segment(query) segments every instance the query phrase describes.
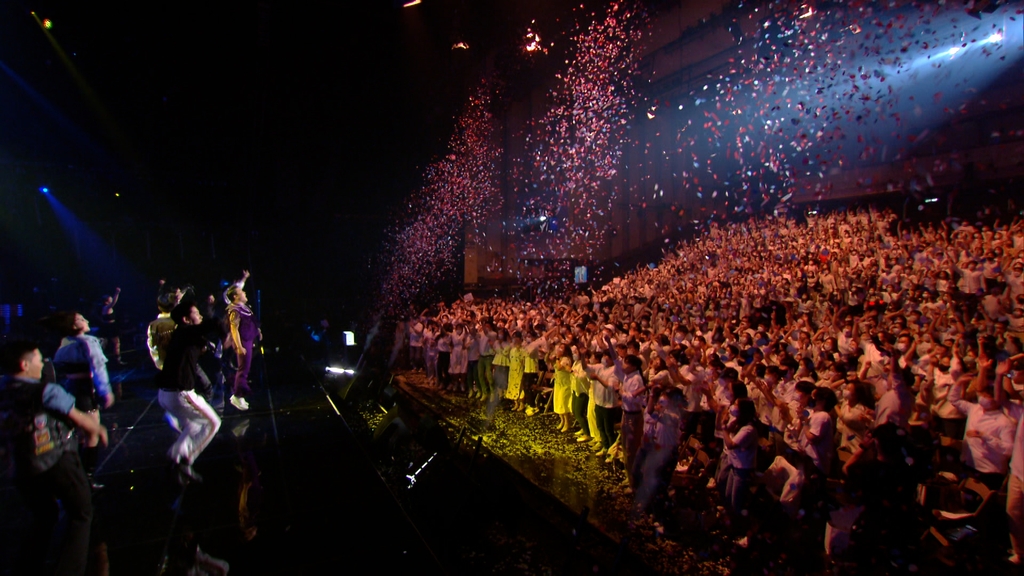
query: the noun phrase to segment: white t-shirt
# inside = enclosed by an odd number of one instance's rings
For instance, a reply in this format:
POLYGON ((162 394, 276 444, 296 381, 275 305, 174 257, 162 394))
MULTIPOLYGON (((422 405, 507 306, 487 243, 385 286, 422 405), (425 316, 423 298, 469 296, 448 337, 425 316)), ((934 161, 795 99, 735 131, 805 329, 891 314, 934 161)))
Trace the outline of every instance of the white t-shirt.
POLYGON ((755 429, 752 425, 748 424, 741 428, 732 438, 735 446, 725 449, 729 464, 734 468, 748 470, 754 468, 756 463, 757 441, 757 433, 755 429))
POLYGON ((814 411, 810 414, 806 427, 817 437, 813 441, 807 438, 806 434, 802 434, 800 439, 803 452, 811 458, 817 468, 824 473, 828 473, 831 464, 834 447, 834 427, 829 413, 820 411, 814 411))

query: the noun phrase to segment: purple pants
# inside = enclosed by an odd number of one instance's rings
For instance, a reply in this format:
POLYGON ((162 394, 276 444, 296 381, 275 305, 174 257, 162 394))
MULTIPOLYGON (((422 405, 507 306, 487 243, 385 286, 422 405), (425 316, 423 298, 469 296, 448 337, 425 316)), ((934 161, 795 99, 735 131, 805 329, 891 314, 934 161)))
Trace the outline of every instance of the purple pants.
POLYGON ((248 382, 248 378, 252 362, 253 348, 254 341, 242 341, 242 345, 247 353, 238 356, 238 369, 235 375, 232 392, 233 396, 246 397, 251 391, 248 382))

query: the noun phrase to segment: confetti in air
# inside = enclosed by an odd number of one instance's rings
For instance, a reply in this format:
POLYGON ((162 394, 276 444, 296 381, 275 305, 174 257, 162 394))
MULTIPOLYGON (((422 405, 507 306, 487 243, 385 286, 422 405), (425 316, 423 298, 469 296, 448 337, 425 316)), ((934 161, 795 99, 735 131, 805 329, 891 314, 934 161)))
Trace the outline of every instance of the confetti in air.
MULTIPOLYGON (((684 33, 707 34, 714 53, 659 76, 658 58, 695 47, 700 40, 675 40, 645 56, 643 45, 652 19, 637 1, 609 4, 606 11, 583 14, 565 43, 568 56, 548 95, 548 107, 527 128, 525 152, 507 157, 510 221, 502 222, 509 241, 508 257, 522 261, 567 260, 599 261, 607 258, 611 238, 619 231, 612 220, 613 205, 629 219, 643 212, 665 235, 672 229, 667 220, 700 226, 733 213, 768 211, 781 204, 829 197, 836 181, 850 194, 870 192, 881 183, 859 175, 884 166, 899 166, 908 181, 895 184, 913 191, 935 186, 935 179, 958 169, 958 122, 982 113, 996 116, 1006 107, 1019 106, 1020 94, 987 90, 1018 65, 1022 55, 1021 7, 1009 3, 984 11, 966 11, 961 3, 881 3, 862 0, 820 4, 780 0, 733 4, 706 23, 684 33)), ((382 296, 392 307, 406 305, 428 293, 433 282, 454 270, 455 248, 467 223, 484 224, 487 208, 500 204, 495 167, 501 154, 491 142, 486 96, 475 96, 452 141, 452 154, 428 169, 426 186, 408 204, 409 221, 396 230, 385 250, 391 260, 382 296)), ((544 58, 548 53, 532 22, 514 48, 520 64, 544 58)), ((990 138, 1020 138, 1024 131, 996 129, 990 138)), ((513 265, 499 272, 525 275, 513 265)))
POLYGON ((452 273, 458 256, 457 252, 465 227, 478 225, 502 204, 495 173, 502 151, 495 143, 489 82, 482 82, 477 91, 471 96, 463 113, 457 120, 454 133, 449 142, 447 155, 431 164, 426 171, 424 185, 403 207, 404 221, 395 225, 387 235, 381 271, 378 310, 388 316, 406 311, 409 306, 427 299, 441 280, 452 273))
POLYGON ((960 3, 908 3, 888 9, 873 2, 832 3, 828 10, 817 10, 807 3, 775 1, 734 11, 731 27, 738 43, 734 53, 716 70, 692 81, 688 92, 680 97, 675 146, 664 150, 664 155, 686 159, 677 175, 681 187, 704 199, 716 191, 731 194, 735 211, 761 207, 801 190, 828 193, 822 182, 839 171, 892 162, 907 162, 912 170, 923 147, 941 148, 947 145, 933 128, 955 122, 969 110, 990 109, 998 104, 977 96, 1021 55, 1004 41, 1004 27, 1020 28, 1019 7, 1002 6, 992 14, 966 14, 960 3))
POLYGON ((541 39, 539 35, 531 29, 528 29, 525 37, 526 43, 524 47, 524 50, 529 53, 541 53, 546 54, 547 50, 541 43, 541 39))
POLYGON ((533 147, 533 182, 519 198, 523 216, 528 221, 535 219, 544 223, 543 230, 556 233, 542 251, 550 258, 568 257, 571 251, 589 253, 606 241, 600 228, 610 210, 614 187, 610 181, 617 173, 635 96, 633 82, 637 72, 641 39, 647 23, 646 13, 625 3, 611 5, 604 16, 594 21, 572 38, 572 57, 566 70, 558 76, 557 86, 550 94, 551 108, 536 126, 536 134, 528 135, 533 147))

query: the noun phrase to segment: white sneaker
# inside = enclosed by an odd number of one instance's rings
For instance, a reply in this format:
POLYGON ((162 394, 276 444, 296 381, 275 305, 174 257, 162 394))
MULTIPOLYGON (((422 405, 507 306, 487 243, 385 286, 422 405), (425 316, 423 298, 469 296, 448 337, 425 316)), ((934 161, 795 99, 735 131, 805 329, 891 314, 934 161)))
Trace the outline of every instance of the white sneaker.
POLYGON ((232 395, 229 400, 232 405, 237 409, 241 411, 245 411, 249 409, 249 406, 244 398, 232 395))

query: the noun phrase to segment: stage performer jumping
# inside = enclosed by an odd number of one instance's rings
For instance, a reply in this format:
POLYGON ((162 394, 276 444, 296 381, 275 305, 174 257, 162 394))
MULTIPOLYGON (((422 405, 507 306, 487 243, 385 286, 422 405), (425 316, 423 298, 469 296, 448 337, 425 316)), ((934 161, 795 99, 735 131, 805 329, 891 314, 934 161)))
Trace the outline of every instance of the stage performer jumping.
POLYGON ((235 377, 230 403, 240 411, 248 410, 249 406, 245 398, 250 392, 248 381, 252 360, 254 341, 262 339, 262 334, 252 310, 247 305, 247 296, 244 290, 244 284, 250 275, 247 270, 243 270, 243 277, 227 288, 224 294, 225 300, 228 304, 227 313, 230 335, 230 342, 233 346, 237 355, 238 367, 235 377))

